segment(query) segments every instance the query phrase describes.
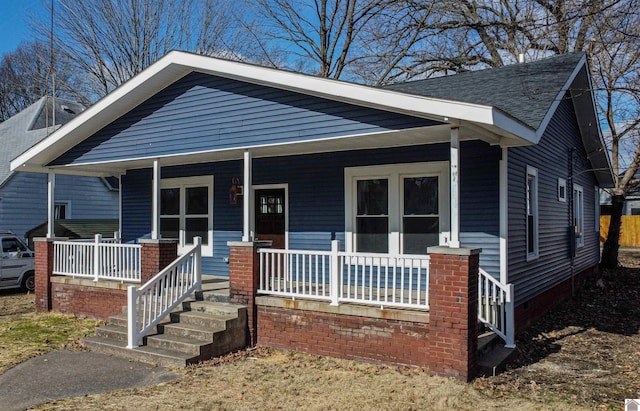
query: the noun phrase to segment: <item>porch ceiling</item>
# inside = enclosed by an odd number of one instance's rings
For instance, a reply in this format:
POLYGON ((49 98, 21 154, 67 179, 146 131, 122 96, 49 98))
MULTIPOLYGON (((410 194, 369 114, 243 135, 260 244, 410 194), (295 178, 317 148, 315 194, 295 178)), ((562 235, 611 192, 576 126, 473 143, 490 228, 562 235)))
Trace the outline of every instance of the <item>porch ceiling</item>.
MULTIPOLYGON (((242 159, 244 151, 250 151, 253 158, 284 156, 365 149, 384 148, 427 144, 446 143, 450 142, 452 124, 443 124, 435 126, 415 128, 406 130, 362 135, 358 135, 294 143, 241 147, 237 148, 197 152, 174 155, 141 157, 106 162, 59 166, 54 166, 47 168, 59 174, 88 175, 95 176, 108 176, 124 174, 126 170, 152 167, 153 161, 159 159, 161 166, 170 166, 242 159)), ((499 144, 503 146, 511 146, 522 145, 522 140, 511 139, 473 124, 459 125, 459 132, 460 140, 482 140, 492 144, 499 144)), ((23 164, 19 171, 30 171, 43 172, 42 166, 23 164)))

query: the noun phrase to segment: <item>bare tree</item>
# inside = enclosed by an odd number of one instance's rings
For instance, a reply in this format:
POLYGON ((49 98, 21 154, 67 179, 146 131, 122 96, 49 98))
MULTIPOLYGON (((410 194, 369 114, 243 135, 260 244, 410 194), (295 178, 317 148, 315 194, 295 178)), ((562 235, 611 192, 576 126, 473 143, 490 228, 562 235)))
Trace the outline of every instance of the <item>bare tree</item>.
MULTIPOLYGON (((91 80, 91 90, 95 97, 101 97, 157 60, 172 49, 177 49, 238 59, 243 57, 237 35, 236 18, 232 3, 222 0, 168 0, 162 1, 130 0, 58 0, 54 13, 54 36, 57 49, 76 66, 77 70, 88 74, 91 80)), ((42 39, 49 39, 50 25, 46 18, 35 22, 36 29, 42 39)))
MULTIPOLYGON (((51 95, 50 84, 50 57, 49 46, 39 42, 20 43, 15 51, 6 53, 0 61, 0 121, 5 120, 32 104, 47 94, 51 95)), ((61 59, 54 62, 57 79, 56 96, 70 98, 86 104, 88 101, 83 90, 83 79, 72 70, 68 61, 61 59)))
POLYGON ((384 0, 315 0, 311 1, 277 0, 258 0, 248 3, 254 5, 254 11, 258 24, 253 25, 256 41, 261 43, 265 51, 274 54, 270 60, 271 65, 278 67, 293 67, 297 70, 329 78, 343 78, 350 76, 349 69, 355 60, 361 57, 362 49, 361 32, 382 12, 389 2, 384 0))

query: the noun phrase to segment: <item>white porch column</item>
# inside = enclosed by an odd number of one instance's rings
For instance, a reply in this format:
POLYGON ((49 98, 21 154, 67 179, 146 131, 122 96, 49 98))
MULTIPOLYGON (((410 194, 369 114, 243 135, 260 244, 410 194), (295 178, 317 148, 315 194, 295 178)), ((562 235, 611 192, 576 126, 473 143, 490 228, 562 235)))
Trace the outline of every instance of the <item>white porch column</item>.
POLYGON ((450 130, 450 189, 451 195, 450 199, 451 217, 451 237, 448 245, 452 248, 460 248, 460 242, 459 238, 460 230, 460 199, 459 176, 459 129, 455 127, 450 130))
POLYGON ((243 187, 243 192, 244 196, 243 201, 243 232, 242 241, 247 242, 252 240, 251 225, 251 207, 253 203, 252 176, 252 157, 250 151, 244 151, 244 164, 243 187))
POLYGON ((160 191, 161 193, 160 182, 161 178, 160 173, 160 165, 159 160, 155 159, 153 163, 153 172, 152 183, 153 187, 152 192, 152 229, 151 238, 155 240, 160 239, 160 191))
POLYGON ((508 148, 504 147, 503 146, 501 159, 499 163, 499 206, 500 220, 499 224, 500 238, 500 282, 503 284, 507 284, 508 257, 507 253, 508 231, 508 148))
POLYGON ((55 174, 53 171, 49 171, 48 176, 48 182, 47 186, 48 190, 47 213, 48 217, 47 230, 47 238, 51 238, 55 237, 55 174))

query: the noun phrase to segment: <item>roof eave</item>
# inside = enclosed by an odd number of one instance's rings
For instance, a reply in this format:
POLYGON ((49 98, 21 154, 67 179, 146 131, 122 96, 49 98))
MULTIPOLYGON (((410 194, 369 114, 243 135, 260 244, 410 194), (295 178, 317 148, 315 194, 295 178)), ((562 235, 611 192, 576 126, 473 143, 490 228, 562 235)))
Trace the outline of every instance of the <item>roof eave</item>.
POLYGON ((525 144, 535 142, 535 131, 501 111, 489 106, 432 98, 312 76, 265 67, 230 61, 177 51, 171 51, 165 56, 103 98, 45 139, 11 161, 11 170, 24 170, 44 172, 48 169, 46 165, 72 147, 129 111, 153 95, 191 72, 198 72, 306 94, 357 105, 445 122, 472 122, 495 129, 498 133, 525 144))

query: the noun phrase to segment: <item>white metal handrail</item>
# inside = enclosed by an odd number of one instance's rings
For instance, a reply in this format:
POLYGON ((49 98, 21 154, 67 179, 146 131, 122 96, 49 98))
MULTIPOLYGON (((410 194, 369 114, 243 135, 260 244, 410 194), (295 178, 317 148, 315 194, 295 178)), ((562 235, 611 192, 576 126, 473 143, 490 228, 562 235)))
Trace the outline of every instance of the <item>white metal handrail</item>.
POLYGON ((259 249, 260 263, 259 293, 284 296, 295 298, 311 298, 331 301, 331 305, 337 305, 341 302, 348 302, 386 307, 404 307, 418 309, 428 309, 428 271, 429 257, 420 255, 392 255, 339 252, 339 241, 333 240, 331 251, 284 250, 265 248, 259 249))
POLYGON ((127 348, 132 349, 138 347, 138 341, 141 339, 179 304, 195 291, 200 291, 202 283, 201 260, 201 237, 194 237, 194 246, 164 269, 145 284, 138 289, 132 285, 128 287, 128 343, 127 348))
POLYGON ((479 269, 478 286, 478 318, 488 327, 505 341, 505 347, 510 348, 515 347, 514 310, 514 301, 513 303, 514 289, 513 284, 503 284, 494 278, 484 270, 479 269))
POLYGON ((120 244, 118 237, 111 239, 104 239, 98 233, 93 240, 58 241, 54 241, 54 262, 53 273, 59 275, 93 279, 94 281, 105 280, 114 280, 124 282, 139 282, 141 267, 141 246, 136 244, 120 244))

